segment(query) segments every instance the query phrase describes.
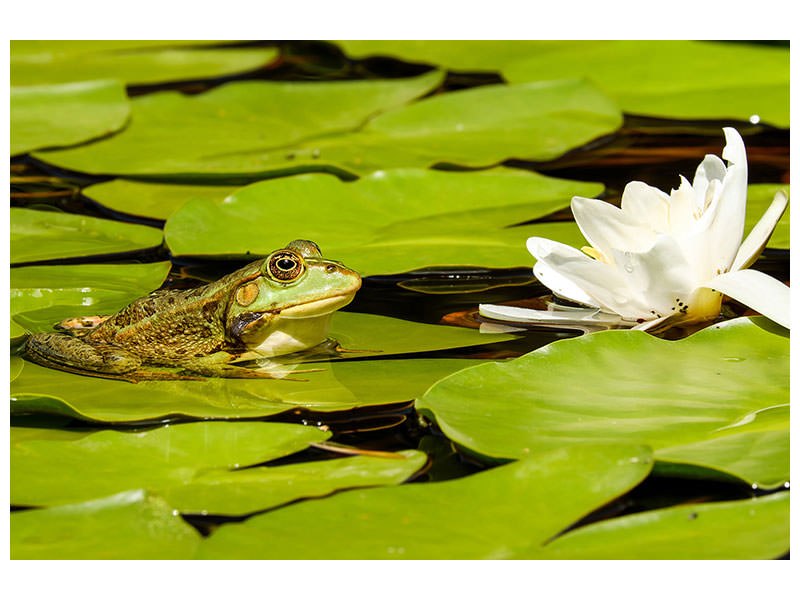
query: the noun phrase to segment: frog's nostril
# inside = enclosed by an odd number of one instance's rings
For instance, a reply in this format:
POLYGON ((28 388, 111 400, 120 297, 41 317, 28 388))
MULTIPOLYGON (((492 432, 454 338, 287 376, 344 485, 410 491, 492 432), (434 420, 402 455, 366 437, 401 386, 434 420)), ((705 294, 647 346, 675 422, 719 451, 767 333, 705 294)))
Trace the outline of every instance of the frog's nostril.
POLYGON ((328 264, 325 268, 328 273, 332 273, 336 271, 337 269, 336 265, 330 264, 328 264))

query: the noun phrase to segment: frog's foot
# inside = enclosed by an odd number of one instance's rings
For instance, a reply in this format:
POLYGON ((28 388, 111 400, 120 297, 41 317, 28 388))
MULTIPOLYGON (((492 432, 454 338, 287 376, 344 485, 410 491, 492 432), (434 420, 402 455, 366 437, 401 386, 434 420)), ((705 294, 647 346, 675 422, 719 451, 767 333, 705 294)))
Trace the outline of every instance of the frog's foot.
POLYGON ((56 368, 69 367, 83 371, 111 374, 122 374, 134 371, 141 366, 141 359, 136 355, 119 348, 108 346, 90 345, 80 339, 67 334, 57 333, 42 333, 31 335, 28 339, 25 346, 25 353, 33 362, 43 361, 49 362, 48 366, 57 365, 56 368))
POLYGON ((26 342, 24 352, 25 357, 38 364, 63 371, 77 374, 134 383, 150 379, 163 380, 186 379, 197 379, 171 373, 145 371, 141 369, 141 358, 124 350, 108 346, 93 346, 69 334, 51 333, 31 335, 26 342))

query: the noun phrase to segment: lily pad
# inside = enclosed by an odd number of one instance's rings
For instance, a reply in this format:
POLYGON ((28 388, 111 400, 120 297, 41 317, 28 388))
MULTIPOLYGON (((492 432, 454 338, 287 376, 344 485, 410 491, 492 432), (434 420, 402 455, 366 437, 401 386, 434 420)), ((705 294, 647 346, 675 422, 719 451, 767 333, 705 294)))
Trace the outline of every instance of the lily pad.
POLYGON ((642 480, 651 469, 651 453, 647 447, 584 445, 556 450, 470 476, 450 481, 344 492, 326 499, 306 501, 250 518, 245 523, 223 525, 203 541, 198 553, 199 558, 364 559, 391 558, 420 559, 444 559, 511 558, 530 545, 544 542, 591 511, 625 492, 642 480))
POLYGON ((19 208, 10 208, 11 258, 12 263, 16 263, 123 252, 159 246, 162 241, 162 231, 152 227, 125 223, 80 215, 19 208))
POLYGON ((267 170, 264 155, 272 155, 273 162, 280 155, 283 170, 295 170, 292 161, 281 148, 308 138, 354 130, 375 114, 406 103, 438 86, 442 79, 442 73, 434 71, 420 76, 406 79, 324 82, 281 82, 247 81, 229 83, 195 96, 188 96, 172 91, 149 94, 131 99, 132 113, 131 124, 120 135, 103 142, 63 152, 50 152, 39 155, 42 160, 67 168, 83 172, 128 175, 236 175, 246 180, 260 179, 267 170))
MULTIPOLYGON (((748 186, 747 209, 745 228, 746 235, 758 221, 772 202, 776 193, 781 191, 789 198, 789 184, 754 184, 748 186)), ((790 246, 790 205, 786 209, 768 242, 767 247, 788 250, 790 246)))
POLYGON ((11 295, 10 304, 12 319, 31 333, 52 331, 52 325, 67 317, 112 314, 134 300, 160 287, 170 269, 170 262, 141 264, 99 264, 21 267, 11 269, 10 287, 11 295))
POLYGON ((606 331, 554 343, 509 362, 488 364, 465 370, 436 383, 417 404, 418 410, 436 421, 447 436, 466 449, 491 458, 519 458, 535 452, 569 444, 593 442, 626 442, 652 445, 657 459, 685 472, 697 467, 713 469, 761 487, 776 488, 788 480, 789 332, 763 318, 740 318, 707 328, 681 341, 664 341, 638 331, 606 331))
POLYGON ((124 382, 87 377, 46 368, 26 361, 19 376, 11 383, 11 415, 46 414, 64 415, 91 422, 156 422, 175 417, 227 419, 258 418, 301 409, 327 413, 369 406, 407 402, 422 395, 434 382, 465 367, 480 364, 478 359, 417 359, 337 361, 310 365, 323 371, 295 375, 307 381, 263 380, 244 380, 209 378, 202 381, 154 381, 131 384, 124 382))
POLYGON ((11 88, 10 99, 11 127, 11 155, 18 155, 37 149, 71 145, 108 135, 122 128, 130 115, 130 107, 123 85, 117 80, 94 80, 55 85, 42 85, 11 88))
POLYGON ((223 49, 191 48, 186 46, 205 46, 216 42, 204 41, 113 40, 24 40, 11 42, 11 85, 51 84, 112 77, 123 81, 128 85, 161 83, 171 81, 205 79, 245 72, 267 65, 278 56, 275 48, 227 48, 223 49))
POLYGON ((238 186, 188 185, 131 181, 122 179, 116 179, 111 181, 97 184, 84 188, 82 194, 108 208, 121 213, 156 219, 166 220, 189 200, 211 200, 219 202, 238 189, 238 186))
MULTIPOLYGON (((226 198, 190 200, 167 221, 164 237, 175 255, 265 255, 294 238, 314 239, 329 257, 340 260, 363 275, 393 273, 429 266, 472 264, 493 267, 528 265, 533 261, 524 246, 527 235, 547 235, 554 229, 570 229, 572 238, 582 238, 573 223, 550 223, 538 226, 503 229, 509 225, 539 218, 568 206, 572 195, 596 196, 603 191, 603 185, 556 179, 521 170, 499 169, 469 173, 440 172, 412 169, 380 171, 349 184, 327 174, 310 174, 261 182, 240 189, 226 198)), ((563 233, 552 232, 563 239, 563 233)))
POLYGON ((100 431, 75 440, 50 440, 46 439, 18 441, 11 446, 11 504, 37 506, 79 502, 137 488, 163 490, 190 482, 198 475, 213 468, 234 468, 264 462, 305 449, 309 443, 325 440, 331 435, 313 427, 281 423, 245 422, 203 422, 169 426, 141 432, 100 431))
POLYGON ((189 483, 166 490, 165 497, 171 506, 185 514, 243 515, 272 508, 298 499, 324 496, 341 489, 401 484, 426 464, 427 457, 423 452, 408 450, 386 457, 360 456, 321 461, 305 462, 272 467, 256 467, 245 469, 223 471, 219 470, 207 472, 197 477, 189 483))
POLYGON ((220 97, 228 87, 258 84, 230 84, 194 98, 178 98, 164 93, 133 99, 133 123, 121 134, 102 143, 67 151, 36 154, 40 159, 65 168, 89 172, 162 179, 169 177, 258 179, 308 171, 329 172, 351 177, 393 167, 428 167, 442 162, 475 167, 488 167, 509 158, 548 160, 616 129, 621 125, 621 115, 615 104, 584 79, 538 82, 516 86, 494 85, 436 95, 407 106, 401 105, 438 84, 441 75, 434 71, 405 84, 407 92, 415 83, 414 93, 384 101, 367 111, 356 111, 351 102, 355 92, 338 99, 331 86, 363 86, 357 107, 370 107, 364 96, 375 86, 391 85, 380 82, 285 84, 283 91, 234 88, 225 99, 220 97), (340 119, 343 106, 350 114, 358 112, 358 119, 340 119), (170 119, 169 139, 160 126, 164 119, 170 119), (254 116, 247 111, 258 95, 260 101, 254 116), (328 86, 312 94, 310 85, 328 86), (277 98, 272 114, 264 108, 277 98), (378 109, 386 112, 365 123, 378 109))
POLYGON ((627 40, 623 41, 577 41, 570 44, 554 44, 525 59, 509 64, 502 69, 502 76, 512 84, 568 77, 589 77, 612 97, 626 113, 681 119, 735 119, 746 121, 757 114, 761 121, 780 127, 789 128, 789 49, 732 43, 665 40, 655 41, 627 40))
POLYGON ((497 333, 483 333, 476 329, 455 326, 420 323, 384 316, 362 313, 340 312, 335 314, 332 320, 330 337, 336 340, 343 349, 357 352, 352 353, 344 352, 343 357, 353 356, 358 357, 372 356, 379 357, 442 350, 494 343, 514 339, 516 335, 497 333))
POLYGON ((520 558, 577 559, 724 559, 729 560, 778 558, 789 551, 789 492, 782 492, 759 498, 726 502, 702 503, 645 512, 603 521, 569 532, 540 549, 532 551, 520 558))
MULTIPOLYGON (((454 165, 473 168, 486 168, 512 158, 534 161, 547 161, 558 157, 571 150, 616 130, 622 123, 621 113, 612 101, 587 80, 568 79, 517 85, 490 85, 436 95, 409 106, 384 113, 369 122, 357 132, 309 140, 286 149, 297 171, 321 170, 319 165, 326 164, 335 172, 363 175, 389 168, 431 167, 438 165, 454 165)), ((263 153, 263 162, 279 172, 287 166, 281 155, 263 153)))
POLYGON ((280 212, 280 219, 296 219, 296 212, 283 209, 284 201, 294 194, 301 195, 304 207, 315 212, 333 204, 341 204, 359 211, 357 218, 362 219, 361 211, 365 209, 384 222, 389 216, 386 211, 379 212, 372 206, 374 202, 386 203, 401 202, 403 211, 409 211, 409 219, 437 213, 450 213, 460 209, 471 215, 481 207, 504 224, 513 223, 517 215, 500 218, 501 212, 493 210, 501 205, 504 211, 530 209, 520 217, 526 221, 532 213, 540 216, 567 206, 572 195, 593 197, 603 192, 603 184, 572 181, 547 177, 533 172, 502 168, 476 172, 449 172, 414 169, 391 169, 347 184, 328 175, 304 175, 261 182, 248 187, 187 185, 133 181, 119 179, 90 186, 82 190, 83 194, 108 208, 124 213, 159 219, 167 219, 190 200, 212 202, 218 205, 235 192, 251 194, 251 187, 276 199, 270 205, 280 212))
POLYGON ((200 534, 190 526, 162 499, 142 490, 130 490, 110 497, 52 508, 14 512, 10 518, 10 549, 12 559, 145 559, 186 559, 192 557, 201 539, 200 534))
POLYGON ((551 48, 571 44, 563 41, 503 40, 341 40, 335 42, 350 58, 359 59, 380 56, 385 56, 410 62, 423 63, 445 67, 451 70, 465 72, 498 71, 505 65, 537 54, 551 48))

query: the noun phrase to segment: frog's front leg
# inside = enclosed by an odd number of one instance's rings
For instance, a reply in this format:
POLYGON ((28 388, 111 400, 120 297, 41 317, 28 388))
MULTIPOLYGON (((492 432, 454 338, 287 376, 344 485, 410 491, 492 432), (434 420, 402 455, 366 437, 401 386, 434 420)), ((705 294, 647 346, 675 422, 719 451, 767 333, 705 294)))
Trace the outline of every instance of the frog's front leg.
MULTIPOLYGON (((295 381, 305 381, 307 380, 285 377, 285 373, 272 372, 264 370, 256 370, 232 364, 237 361, 244 361, 258 358, 258 354, 250 353, 236 354, 224 351, 220 351, 209 355, 194 358, 179 365, 187 371, 210 377, 281 379, 295 381)), ((310 369, 306 370, 292 371, 292 373, 302 373, 318 371, 322 369, 310 369)))

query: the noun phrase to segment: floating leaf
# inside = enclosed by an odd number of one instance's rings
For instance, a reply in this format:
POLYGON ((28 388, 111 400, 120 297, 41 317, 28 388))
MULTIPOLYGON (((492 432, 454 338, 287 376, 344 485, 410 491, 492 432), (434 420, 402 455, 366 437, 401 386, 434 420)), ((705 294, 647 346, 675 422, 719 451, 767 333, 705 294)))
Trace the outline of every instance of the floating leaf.
POLYGON ((393 558, 420 559, 444 559, 511 558, 530 545, 544 542, 596 508, 625 492, 642 480, 651 469, 651 453, 647 447, 583 445, 564 448, 456 480, 344 492, 326 499, 306 501, 250 518, 245 523, 223 525, 204 541, 198 553, 199 558, 362 559, 393 558))
POLYGON ((726 502, 702 503, 640 513, 598 522, 567 533, 540 549, 535 549, 519 558, 579 559, 775 559, 789 551, 789 492, 784 492, 759 498, 726 502))
POLYGON ((134 384, 67 373, 25 362, 20 376, 11 384, 11 411, 13 415, 46 414, 65 415, 88 421, 111 422, 159 422, 164 419, 177 417, 231 419, 264 417, 303 408, 319 412, 333 412, 368 406, 407 402, 422 395, 428 387, 441 378, 465 367, 478 364, 483 361, 463 359, 384 359, 369 361, 338 361, 309 365, 323 370, 318 372, 295 375, 308 381, 211 379, 200 381, 151 381, 134 384))
POLYGON ((11 156, 42 148, 72 145, 110 134, 124 127, 130 113, 130 107, 123 85, 117 80, 101 80, 97 81, 83 81, 58 85, 42 85, 11 88, 10 99, 11 127, 11 156))
POLYGON ((50 84, 112 77, 122 80, 128 85, 161 83, 171 81, 205 79, 249 71, 269 64, 278 55, 275 48, 227 48, 223 49, 189 48, 184 46, 208 45, 212 41, 108 40, 25 40, 11 42, 11 85, 50 84))
POLYGON ((681 119, 735 119, 746 121, 756 114, 763 121, 779 127, 789 128, 789 49, 736 43, 677 41, 577 41, 570 44, 554 43, 529 57, 502 68, 502 76, 511 83, 538 81, 569 77, 588 77, 612 97, 626 113, 681 119))
POLYGON ((326 256, 339 260, 363 274, 394 273, 432 265, 476 265, 495 267, 528 265, 533 262, 524 245, 528 235, 555 235, 565 242, 582 238, 574 223, 555 223, 507 229, 502 227, 545 216, 567 206, 573 195, 597 196, 603 189, 601 185, 556 179, 521 170, 497 169, 475 173, 460 173, 405 169, 379 172, 349 184, 329 175, 311 174, 265 181, 242 188, 226 198, 189 201, 169 219, 165 227, 166 241, 175 255, 251 254, 265 255, 295 238, 312 239, 318 243, 326 256), (571 232, 566 240, 562 229, 571 232))
POLYGON ((608 331, 557 342, 509 362, 488 364, 464 370, 435 384, 416 405, 420 411, 436 420, 444 433, 461 446, 488 457, 514 458, 567 444, 611 441, 652 445, 658 460, 678 466, 712 468, 763 487, 780 487, 788 478, 789 339, 787 331, 762 318, 741 318, 707 328, 681 341, 664 341, 638 331, 608 331))
POLYGON ((260 178, 269 168, 264 155, 272 155, 273 162, 280 157, 282 171, 294 171, 293 159, 280 148, 314 136, 325 136, 358 128, 374 114, 406 103, 438 86, 443 75, 435 71, 417 77, 405 79, 327 82, 283 82, 245 81, 229 83, 195 96, 188 96, 172 91, 155 93, 131 99, 132 117, 130 126, 114 138, 66 152, 41 153, 40 159, 63 167, 85 172, 130 175, 235 175, 251 180, 260 178))
POLYGON ((357 351, 351 354, 344 352, 343 357, 353 356, 357 357, 372 356, 380 357, 457 348, 494 343, 513 339, 517 336, 506 334, 482 333, 477 329, 445 325, 426 324, 383 316, 363 313, 340 312, 335 314, 332 321, 330 337, 336 340, 344 350, 357 351))
MULTIPOLYGON (((312 139, 286 149, 296 171, 322 171, 321 165, 328 165, 328 170, 344 174, 363 175, 389 168, 431 167, 440 164, 484 168, 512 158, 536 161, 551 160, 592 140, 615 131, 621 125, 621 115, 616 105, 586 80, 558 80, 511 86, 492 85, 435 95, 409 106, 384 113, 369 122, 357 132, 312 139)), ((288 164, 275 152, 269 155, 262 153, 262 162, 276 173, 287 172, 288 164)))
POLYGON ((162 243, 162 231, 152 227, 125 223, 81 215, 17 208, 10 208, 11 262, 16 263, 131 251, 158 246, 162 243))
POLYGON ((401 484, 425 464, 427 458, 424 453, 410 450, 385 457, 360 456, 321 461, 304 462, 272 467, 258 467, 229 471, 213 471, 202 474, 189 483, 166 491, 164 496, 172 506, 184 513, 226 515, 243 515, 272 508, 298 499, 325 496, 340 489, 401 484))
POLYGON ((189 200, 220 201, 239 188, 234 186, 210 186, 152 183, 116 179, 111 181, 97 184, 85 188, 81 191, 85 196, 114 211, 138 216, 166 220, 189 200))
POLYGON ((498 71, 507 64, 539 53, 549 48, 570 44, 569 42, 519 40, 342 40, 336 42, 350 58, 361 59, 376 56, 386 56, 410 62, 423 63, 445 67, 452 70, 465 72, 498 71))
POLYGON ((191 482, 198 475, 212 468, 234 468, 263 462, 305 449, 309 443, 325 440, 330 434, 313 427, 281 423, 245 422, 203 422, 169 426, 141 432, 100 431, 75 440, 28 439, 13 443, 11 449, 11 504, 35 506, 80 502, 135 488, 163 490, 191 482))
POLYGON ((52 331, 52 325, 67 317, 113 314, 132 301, 160 287, 170 269, 170 262, 141 264, 98 264, 20 267, 11 269, 11 298, 10 302, 12 319, 31 333, 52 331))
POLYGON ((617 129, 622 124, 622 117, 616 105, 587 80, 565 79, 518 85, 490 85, 441 94, 376 117, 357 133, 307 141, 294 149, 295 158, 305 164, 315 156, 349 172, 363 175, 381 169, 395 167, 430 167, 441 163, 472 167, 488 167, 512 158, 534 161, 548 161, 617 129))
MULTIPOLYGON (((773 200, 776 193, 780 190, 789 198, 789 185, 781 184, 755 184, 748 186, 747 209, 745 228, 746 235, 759 220, 773 200)), ((790 246, 790 205, 786 210, 781 218, 768 242, 767 247, 789 250, 790 246)))
MULTIPOLYGON (((310 171, 328 171, 347 177, 393 167, 428 167, 441 162, 484 168, 509 158, 548 160, 618 128, 622 117, 615 105, 592 85, 581 79, 515 85, 494 85, 436 95, 411 105, 384 112, 355 131, 354 123, 319 122, 342 105, 328 88, 323 95, 325 100, 311 110, 298 92, 295 98, 283 98, 271 114, 263 105, 268 99, 263 97, 253 118, 241 112, 259 91, 236 89, 238 97, 228 99, 221 119, 215 103, 229 86, 250 84, 230 84, 188 100, 158 93, 133 100, 133 124, 121 134, 102 143, 66 151, 37 154, 40 159, 65 168, 82 171, 153 178, 190 177, 254 179, 310 171), (157 125, 170 118, 169 138, 157 125), (271 120, 268 134, 264 131, 265 112, 271 120)), ((312 85, 343 86, 356 83, 313 84, 288 84, 305 89, 312 85)), ((438 72, 421 76, 438 84, 438 72)), ((372 81, 360 85, 388 85, 372 81)), ((361 120, 375 112, 361 113, 361 120)), ((388 102, 377 108, 389 109, 388 102)))
POLYGON ((189 525, 160 498, 142 490, 131 490, 106 498, 52 508, 14 512, 10 518, 11 559, 186 559, 192 557, 201 538, 199 533, 189 525))

